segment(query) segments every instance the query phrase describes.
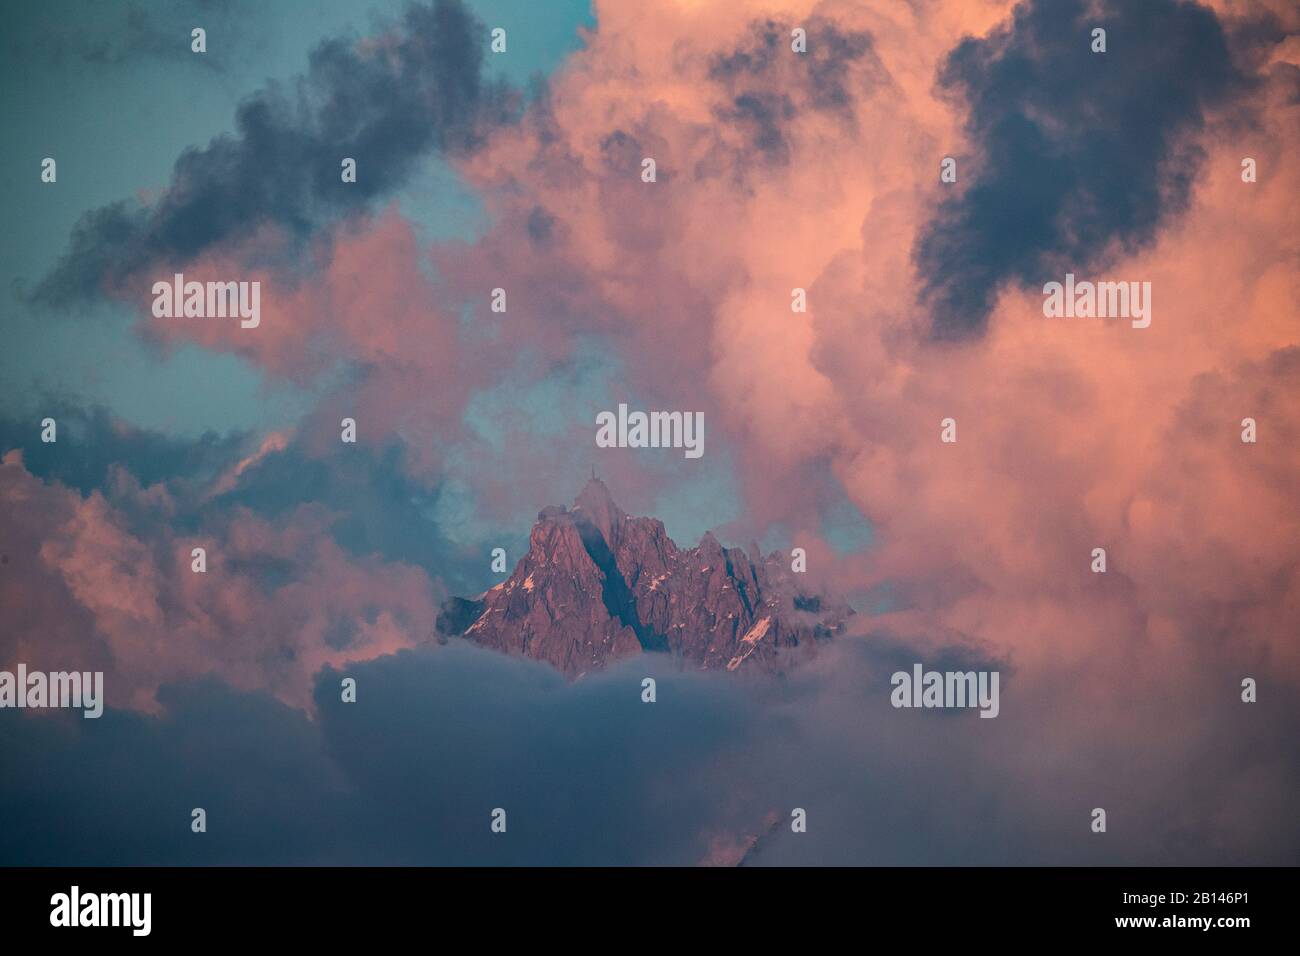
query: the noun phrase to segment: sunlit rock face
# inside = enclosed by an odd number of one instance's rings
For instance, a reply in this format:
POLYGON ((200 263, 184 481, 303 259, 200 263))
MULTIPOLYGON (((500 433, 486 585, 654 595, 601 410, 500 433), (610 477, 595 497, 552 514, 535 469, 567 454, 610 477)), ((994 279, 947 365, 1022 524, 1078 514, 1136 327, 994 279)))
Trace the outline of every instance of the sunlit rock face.
POLYGON ((569 509, 553 506, 542 509, 531 532, 529 550, 508 579, 474 600, 454 598, 444 604, 437 631, 444 636, 460 635, 492 649, 545 661, 572 678, 603 667, 612 661, 643 653, 668 653, 686 666, 704 669, 758 669, 777 673, 814 654, 819 643, 830 639, 854 611, 846 605, 798 586, 786 555, 723 547, 710 533, 693 549, 679 549, 656 518, 628 516, 615 504, 605 484, 592 478, 569 509))

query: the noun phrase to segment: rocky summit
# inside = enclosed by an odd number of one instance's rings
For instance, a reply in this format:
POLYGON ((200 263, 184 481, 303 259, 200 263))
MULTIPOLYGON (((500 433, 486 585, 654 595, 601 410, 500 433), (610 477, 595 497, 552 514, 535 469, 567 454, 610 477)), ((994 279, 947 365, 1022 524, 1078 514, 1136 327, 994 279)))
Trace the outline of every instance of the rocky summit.
POLYGON ((790 570, 790 559, 779 551, 763 557, 755 544, 747 550, 723 547, 710 532, 693 549, 679 549, 656 518, 627 516, 614 502, 606 485, 593 477, 569 509, 551 506, 541 511, 531 533, 529 549, 507 580, 474 599, 452 598, 444 603, 436 625, 440 636, 462 636, 485 647, 546 662, 573 678, 629 656, 661 652, 697 669, 755 669, 777 673, 814 654, 818 644, 830 639, 854 612, 849 606, 804 589, 790 570))

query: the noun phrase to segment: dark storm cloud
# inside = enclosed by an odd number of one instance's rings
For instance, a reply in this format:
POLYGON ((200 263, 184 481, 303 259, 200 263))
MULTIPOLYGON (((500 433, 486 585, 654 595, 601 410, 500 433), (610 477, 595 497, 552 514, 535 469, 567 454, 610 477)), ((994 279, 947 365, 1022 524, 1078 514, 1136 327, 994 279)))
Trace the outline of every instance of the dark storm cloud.
MULTIPOLYGON (((1151 699, 1138 687, 1092 718, 1083 732, 1069 723, 1096 687, 1080 666, 1030 689, 1004 671, 999 718, 889 707, 889 672, 918 658, 899 642, 845 639, 787 681, 676 673, 658 656, 645 656, 571 684, 544 665, 502 656, 458 642, 321 673, 315 690, 316 718, 209 682, 170 687, 161 697, 168 711, 160 719, 110 712, 98 721, 0 715, 0 863, 692 864, 702 861, 802 864, 1007 863, 1263 863, 1293 861, 1300 839, 1289 801, 1296 785, 1295 704, 1283 694, 1242 706, 1228 681, 1151 699), (1168 719, 1150 735, 1134 732, 1155 702, 1168 719), (1092 834, 1088 825, 1094 805, 1109 810, 1109 834, 1092 834), (190 809, 208 810, 209 833, 189 833, 190 809), (507 834, 490 833, 490 813, 496 806, 507 810, 507 834), (657 703, 640 702, 644 675, 658 677, 657 703), (340 702, 341 676, 357 679, 357 702, 340 702), (793 807, 808 811, 808 832, 789 832, 793 807), (1187 742, 1167 728, 1194 725, 1187 742)), ((997 666, 963 651, 939 649, 921 657, 933 666, 997 666)))
POLYGON ((246 238, 260 225, 272 223, 301 239, 322 223, 390 192, 405 182, 421 155, 471 148, 486 125, 506 119, 511 95, 481 75, 487 33, 458 0, 438 0, 434 4, 410 5, 396 29, 365 43, 342 37, 325 40, 311 53, 308 72, 287 89, 273 84, 240 103, 235 118, 235 132, 215 138, 206 147, 189 149, 177 159, 170 185, 157 203, 146 207, 124 201, 88 213, 75 227, 68 250, 36 290, 35 299, 53 304, 95 295, 106 280, 119 280, 158 260, 182 262, 226 240, 246 238), (344 185, 340 176, 343 156, 358 160, 357 183, 344 185))
POLYGON ((161 864, 243 862, 268 864, 284 859, 308 864, 329 858, 348 819, 357 817, 344 780, 321 749, 318 729, 302 714, 259 694, 237 694, 224 685, 203 682, 165 689, 158 696, 169 712, 163 719, 108 709, 98 721, 58 714, 42 719, 23 719, 17 710, 0 711, 0 815, 0 862, 7 865, 43 861, 94 865, 135 861, 161 864), (197 807, 208 811, 209 833, 201 835, 190 832, 191 810, 197 807))
POLYGON ((211 431, 192 439, 170 437, 158 432, 136 428, 116 418, 103 406, 84 407, 70 400, 51 398, 40 403, 42 414, 25 420, 0 415, 0 455, 15 449, 21 450, 26 469, 46 481, 58 481, 85 494, 106 484, 111 466, 121 465, 146 486, 163 480, 181 482, 210 478, 235 461, 247 437, 237 433, 222 435, 211 431), (45 416, 56 420, 58 441, 54 443, 41 442, 41 421, 45 416), (76 454, 67 454, 68 445, 76 446, 76 454))
POLYGON ((933 332, 939 338, 958 338, 982 331, 1000 287, 1011 280, 1037 285, 1068 270, 1078 271, 1098 261, 1111 243, 1127 254, 1152 241, 1163 220, 1185 208, 1201 156, 1188 139, 1202 124, 1206 107, 1242 91, 1247 83, 1231 61, 1224 33, 1213 12, 1194 3, 1177 0, 1090 4, 1080 0, 1031 0, 1016 7, 1011 23, 982 39, 968 38, 953 50, 939 74, 940 85, 968 103, 967 129, 978 156, 962 161, 959 175, 970 175, 970 184, 958 198, 946 200, 919 239, 914 254, 923 282, 923 300, 933 308, 933 332), (1107 53, 1091 53, 1091 29, 1106 29, 1107 53))
POLYGON ((15 710, 0 713, 0 863, 294 863, 333 862, 403 864, 693 862, 704 850, 699 823, 726 815, 706 788, 714 762, 738 739, 749 708, 732 688, 685 676, 664 690, 665 707, 640 703, 640 671, 573 686, 548 667, 456 644, 436 651, 409 652, 346 669, 357 681, 357 703, 340 702, 340 674, 325 671, 317 687, 318 720, 257 695, 240 695, 212 682, 174 686, 161 695, 168 712, 162 720, 111 712, 99 720, 23 719, 15 710), (188 828, 193 806, 208 810, 209 833, 198 837, 188 828), (490 833, 490 812, 498 806, 507 809, 507 837, 490 833))

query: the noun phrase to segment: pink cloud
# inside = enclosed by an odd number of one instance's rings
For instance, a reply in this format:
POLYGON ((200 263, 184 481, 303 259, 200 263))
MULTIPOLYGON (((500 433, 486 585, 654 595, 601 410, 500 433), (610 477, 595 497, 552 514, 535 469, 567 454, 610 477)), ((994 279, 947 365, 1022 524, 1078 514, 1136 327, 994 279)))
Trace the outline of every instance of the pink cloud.
POLYGON ((0 531, 7 561, 0 583, 10 623, 0 641, 0 659, 43 669, 104 669, 108 704, 153 710, 159 684, 213 674, 239 688, 266 690, 290 704, 308 706, 313 676, 323 666, 369 659, 424 642, 432 632, 439 584, 413 566, 345 554, 328 534, 332 518, 321 506, 306 505, 272 522, 241 508, 215 518, 209 532, 193 535, 173 533, 158 505, 159 488, 142 488, 122 472, 107 494, 96 491, 85 497, 56 483, 43 483, 24 468, 19 452, 10 452, 0 467, 0 531), (191 571, 191 549, 206 548, 207 573, 191 571), (131 528, 126 507, 150 516, 149 527, 131 528))

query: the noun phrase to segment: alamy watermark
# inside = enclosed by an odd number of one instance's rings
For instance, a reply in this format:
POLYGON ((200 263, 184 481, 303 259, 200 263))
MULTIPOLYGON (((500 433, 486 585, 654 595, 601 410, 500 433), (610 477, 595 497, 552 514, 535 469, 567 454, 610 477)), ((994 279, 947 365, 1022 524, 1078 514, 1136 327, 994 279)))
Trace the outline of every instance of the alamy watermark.
POLYGON ((103 672, 54 672, 28 671, 26 664, 19 663, 16 673, 0 669, 0 708, 82 708, 86 719, 100 718, 103 711, 103 672))
POLYGON ((996 671, 925 671, 921 663, 915 663, 911 672, 897 671, 891 676, 891 705, 896 708, 980 708, 980 718, 996 718, 1000 710, 999 697, 1000 672, 996 671))
POLYGON ((1129 318, 1133 328, 1143 329, 1150 326, 1152 315, 1152 285, 1150 281, 1112 282, 1075 281, 1074 273, 1067 273, 1063 282, 1050 281, 1043 286, 1043 316, 1051 318, 1129 318))
POLYGON ((136 937, 148 936, 151 931, 151 893, 82 893, 77 885, 72 885, 68 893, 55 893, 51 898, 50 925, 56 927, 129 927, 136 937))
POLYGON ((603 448, 682 448, 687 459, 700 458, 703 453, 704 412, 629 411, 627 404, 619 404, 617 413, 605 410, 596 415, 596 446, 603 448))
POLYGON ((240 328, 257 328, 260 323, 260 281, 185 281, 183 273, 175 273, 172 282, 162 281, 155 282, 152 287, 154 298, 152 313, 156 318, 241 318, 240 328))

